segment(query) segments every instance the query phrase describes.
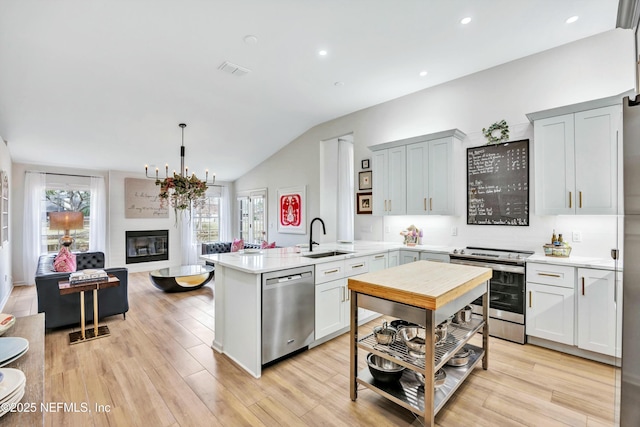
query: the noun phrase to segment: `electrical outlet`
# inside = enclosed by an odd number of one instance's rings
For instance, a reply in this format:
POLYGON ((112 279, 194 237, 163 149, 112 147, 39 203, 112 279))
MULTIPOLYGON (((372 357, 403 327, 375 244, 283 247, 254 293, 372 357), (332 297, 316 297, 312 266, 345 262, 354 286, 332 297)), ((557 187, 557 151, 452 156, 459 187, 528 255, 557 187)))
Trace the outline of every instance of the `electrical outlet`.
POLYGON ((577 243, 582 241, 582 235, 581 231, 573 231, 572 234, 572 241, 577 243))
POLYGON ((453 226, 455 227, 451 227, 451 235, 453 236, 457 236, 458 232, 457 227, 453 226))

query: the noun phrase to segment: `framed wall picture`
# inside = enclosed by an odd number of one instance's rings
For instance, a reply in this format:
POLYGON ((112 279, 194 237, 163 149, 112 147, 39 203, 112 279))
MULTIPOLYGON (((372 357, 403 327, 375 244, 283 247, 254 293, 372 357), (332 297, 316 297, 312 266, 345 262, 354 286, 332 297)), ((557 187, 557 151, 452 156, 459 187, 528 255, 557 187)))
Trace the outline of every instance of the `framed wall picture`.
POLYGON ((363 172, 359 172, 359 190, 368 190, 372 189, 372 171, 367 171, 363 172))
POLYGON ((306 186, 293 187, 278 189, 277 193, 278 213, 278 232, 292 234, 306 234, 306 186))
POLYGON ((357 210, 357 214, 372 214, 372 210, 373 206, 372 201, 372 192, 365 192, 356 194, 357 199, 356 202, 357 210))
POLYGON ((370 161, 369 159, 365 159, 361 161, 361 168, 364 169, 369 169, 370 165, 370 161))
POLYGON ((159 196, 160 187, 156 185, 154 180, 133 178, 124 178, 125 188, 125 218, 169 218, 168 202, 163 205, 159 196))

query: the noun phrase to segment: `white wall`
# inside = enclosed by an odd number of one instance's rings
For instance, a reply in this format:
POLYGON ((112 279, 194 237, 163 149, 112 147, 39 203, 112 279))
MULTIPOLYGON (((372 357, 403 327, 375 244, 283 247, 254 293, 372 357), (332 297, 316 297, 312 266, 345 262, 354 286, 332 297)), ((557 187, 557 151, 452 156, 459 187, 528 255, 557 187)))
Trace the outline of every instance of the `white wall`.
MULTIPOLYGON (((278 234, 274 224, 277 219, 276 189, 295 184, 307 184, 307 220, 320 214, 319 175, 320 141, 351 133, 354 137, 356 183, 361 159, 371 158, 370 145, 456 128, 467 134, 463 147, 483 144, 481 129, 503 119, 511 126, 511 140, 529 137, 535 150, 531 126, 526 118, 527 113, 620 94, 634 87, 633 31, 617 29, 480 72, 353 113, 318 125, 304 133, 235 183, 238 191, 263 186, 269 187, 269 207, 270 239, 282 246, 308 241, 308 236, 278 234)), ((449 217, 387 218, 356 214, 355 239, 370 240, 400 241, 399 230, 413 223, 426 228, 428 244, 459 246, 474 245, 503 246, 541 251, 541 245, 549 240, 553 228, 568 235, 571 230, 583 231, 583 243, 574 245, 574 254, 589 256, 607 256, 616 239, 616 220, 612 217, 538 217, 532 213, 529 227, 467 226, 465 213, 466 199, 466 180, 460 179, 457 185, 457 210, 461 216, 449 217), (451 227, 458 227, 458 237, 451 236, 451 227)))
MULTIPOLYGON (((15 216, 10 212, 9 219, 10 223, 9 236, 9 241, 0 247, 0 308, 4 306, 11 292, 13 280, 12 256, 15 238, 11 229, 11 223, 15 220, 15 216)), ((4 171, 8 175, 9 189, 9 208, 11 208, 15 200, 15 194, 19 191, 20 187, 13 182, 13 174, 10 153, 8 147, 0 135, 0 170, 4 171)))

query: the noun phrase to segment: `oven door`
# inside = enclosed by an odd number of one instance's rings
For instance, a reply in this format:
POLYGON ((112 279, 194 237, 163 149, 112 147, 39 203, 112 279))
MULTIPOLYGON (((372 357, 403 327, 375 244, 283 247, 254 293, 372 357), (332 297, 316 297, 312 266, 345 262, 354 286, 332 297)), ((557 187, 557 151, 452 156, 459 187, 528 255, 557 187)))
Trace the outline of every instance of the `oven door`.
MULTIPOLYGON (((524 324, 525 316, 525 266, 500 264, 487 262, 458 259, 451 259, 451 263, 475 266, 479 266, 493 269, 493 275, 490 281, 489 304, 489 317, 500 319, 515 323, 524 324)), ((478 314, 482 314, 482 299, 480 298, 472 303, 474 313, 478 314)))

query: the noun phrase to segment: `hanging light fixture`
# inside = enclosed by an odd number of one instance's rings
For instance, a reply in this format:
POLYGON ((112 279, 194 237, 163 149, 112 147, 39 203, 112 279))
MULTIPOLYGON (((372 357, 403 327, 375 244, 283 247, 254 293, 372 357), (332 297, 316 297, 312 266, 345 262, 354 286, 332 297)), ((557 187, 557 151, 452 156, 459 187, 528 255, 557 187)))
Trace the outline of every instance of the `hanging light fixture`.
POLYGON ((157 180, 155 184, 160 186, 160 195, 161 201, 168 201, 175 211, 188 209, 193 205, 197 205, 204 202, 204 196, 208 186, 213 186, 215 183, 215 173, 209 183, 209 170, 205 171, 205 180, 199 180, 193 172, 189 177, 188 170, 184 165, 185 150, 184 141, 184 129, 187 125, 183 123, 178 124, 182 131, 182 143, 180 149, 180 173, 173 171, 173 175, 169 177, 169 167, 167 163, 165 166, 165 179, 159 179, 159 169, 155 168, 155 177, 148 174, 148 165, 145 165, 145 177, 157 180))

